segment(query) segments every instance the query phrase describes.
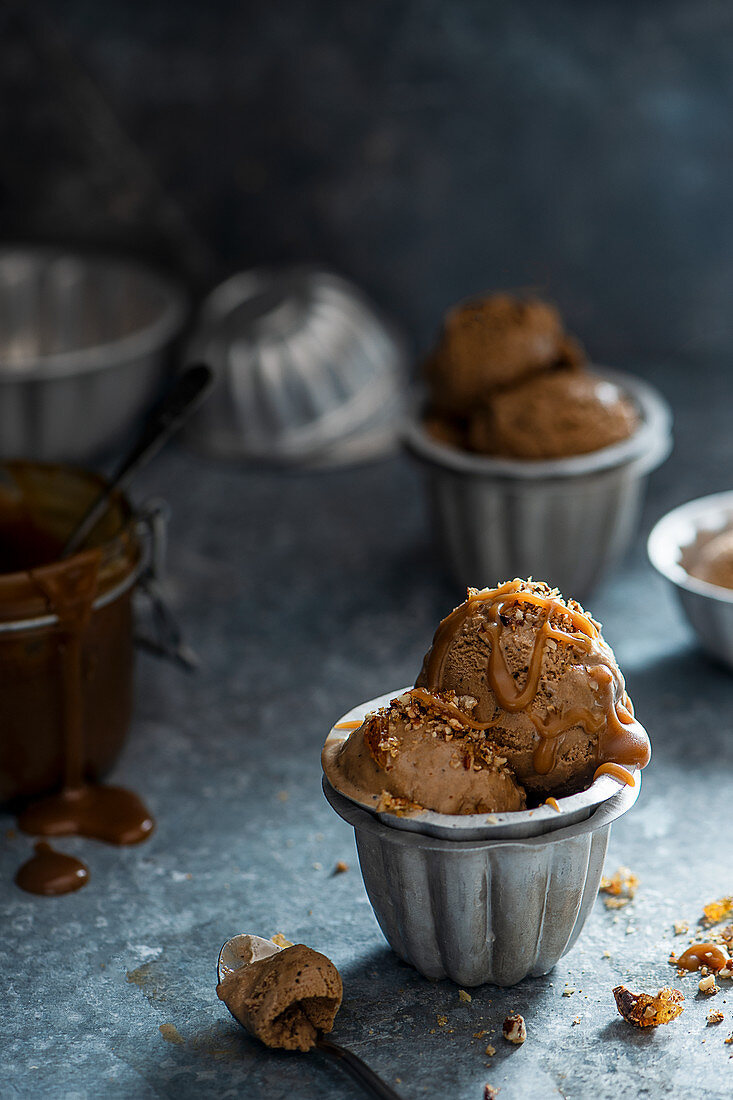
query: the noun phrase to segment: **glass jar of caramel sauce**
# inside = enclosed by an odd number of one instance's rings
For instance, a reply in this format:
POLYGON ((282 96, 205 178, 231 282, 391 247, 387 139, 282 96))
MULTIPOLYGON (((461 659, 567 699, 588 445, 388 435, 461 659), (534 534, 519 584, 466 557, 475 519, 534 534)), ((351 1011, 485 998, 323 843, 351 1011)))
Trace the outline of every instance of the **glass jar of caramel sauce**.
POLYGON ((60 561, 64 541, 105 485, 102 477, 71 467, 18 461, 0 463, 0 803, 23 801, 60 789, 75 790, 97 781, 110 769, 121 750, 131 718, 133 691, 133 591, 145 567, 146 549, 140 523, 123 494, 113 495, 107 510, 80 552, 60 561))

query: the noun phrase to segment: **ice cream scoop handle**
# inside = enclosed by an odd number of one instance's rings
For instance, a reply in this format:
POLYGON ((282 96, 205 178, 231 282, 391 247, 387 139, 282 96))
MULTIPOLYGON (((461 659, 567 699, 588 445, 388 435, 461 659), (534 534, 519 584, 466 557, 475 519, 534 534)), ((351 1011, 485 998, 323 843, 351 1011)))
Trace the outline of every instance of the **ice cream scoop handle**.
POLYGON ((401 1100, 398 1094, 359 1058, 352 1052, 321 1036, 316 1043, 316 1049, 326 1056, 339 1063, 344 1070, 365 1089, 368 1094, 378 1100, 401 1100))

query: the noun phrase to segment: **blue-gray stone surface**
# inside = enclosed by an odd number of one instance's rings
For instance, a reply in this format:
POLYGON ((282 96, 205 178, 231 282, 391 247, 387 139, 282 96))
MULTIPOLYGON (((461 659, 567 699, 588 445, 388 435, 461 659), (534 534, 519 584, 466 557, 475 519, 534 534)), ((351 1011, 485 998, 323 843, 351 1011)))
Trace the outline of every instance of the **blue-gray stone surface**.
MULTIPOLYGON (((697 977, 681 979, 686 1012, 668 1027, 644 1034, 628 1027, 617 1014, 610 991, 619 981, 643 990, 678 981, 667 961, 676 919, 699 920, 703 903, 733 891, 729 818, 733 801, 733 677, 700 656, 669 591, 646 562, 641 535, 626 566, 590 602, 621 662, 637 709, 653 738, 654 754, 637 807, 614 828, 607 866, 629 865, 642 883, 629 907, 609 912, 599 900, 579 943, 551 974, 506 991, 482 986, 466 1004, 451 983, 429 983, 389 952, 363 891, 351 831, 327 806, 320 789, 319 749, 331 722, 353 705, 412 679, 437 621, 461 596, 444 581, 434 555, 420 475, 402 458, 358 469, 312 474, 265 472, 213 463, 173 448, 148 471, 136 496, 163 495, 173 508, 169 590, 203 666, 196 676, 141 655, 135 723, 113 779, 139 791, 158 818, 157 832, 142 846, 118 850, 80 839, 58 844, 88 862, 92 881, 78 893, 53 900, 26 896, 11 881, 32 843, 4 816, 0 862, 0 1096, 86 1100, 96 1097, 219 1097, 324 1100, 359 1096, 348 1080, 318 1057, 271 1053, 240 1031, 215 995, 215 962, 223 940, 242 930, 305 942, 329 955, 343 972, 346 993, 334 1034, 395 1085, 405 1100, 481 1100, 485 1082, 501 1088, 500 1100, 638 1096, 729 1097, 733 1092, 733 1047, 722 1042, 733 1030, 733 985, 710 1000, 697 995, 697 977), (528 1041, 516 1049, 501 1039, 501 1022, 510 1009, 526 1016, 528 1041), (712 1007, 726 1013, 722 1026, 705 1026, 712 1007), (349 862, 348 873, 333 874, 337 860, 349 862)), ((670 368, 646 371, 677 408, 676 452, 653 480, 643 527, 682 499, 730 486, 733 445, 729 424, 733 389, 726 364, 703 363, 694 374, 670 368)))

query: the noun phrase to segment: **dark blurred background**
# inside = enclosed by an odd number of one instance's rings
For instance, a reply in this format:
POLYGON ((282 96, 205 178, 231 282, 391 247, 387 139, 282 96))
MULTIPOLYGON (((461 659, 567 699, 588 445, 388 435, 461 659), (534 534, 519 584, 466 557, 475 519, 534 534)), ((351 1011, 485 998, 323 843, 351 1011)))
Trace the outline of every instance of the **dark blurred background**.
POLYGON ((60 4, 5 1, 0 29, 0 235, 7 239, 38 238, 123 247, 182 271, 201 289, 233 270, 269 261, 313 258, 351 276, 404 323, 417 348, 426 346, 446 305, 478 288, 530 286, 555 299, 596 360, 612 363, 726 353, 733 337, 730 301, 733 288, 733 7, 724 0, 595 0, 531 0, 514 4, 469 0, 370 0, 366 3, 290 0, 267 3, 182 0, 67 0, 60 4))

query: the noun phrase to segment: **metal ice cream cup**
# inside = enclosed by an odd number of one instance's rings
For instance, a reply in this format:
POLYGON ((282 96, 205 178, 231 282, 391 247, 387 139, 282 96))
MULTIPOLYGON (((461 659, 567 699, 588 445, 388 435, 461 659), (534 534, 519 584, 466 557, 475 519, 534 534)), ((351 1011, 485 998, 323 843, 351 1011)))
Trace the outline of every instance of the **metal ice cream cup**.
POLYGON ((648 474, 668 457, 672 447, 671 414, 668 404, 655 389, 638 378, 619 371, 596 368, 597 375, 616 384, 635 404, 641 424, 628 440, 585 454, 550 460, 504 459, 470 453, 438 441, 426 431, 420 409, 407 421, 403 435, 407 449, 426 466, 436 526, 450 572, 461 586, 513 576, 546 578, 562 590, 584 599, 627 550, 636 530, 648 474))
POLYGON ((692 576, 683 565, 685 551, 694 546, 700 536, 715 535, 733 525, 733 492, 727 491, 692 500, 676 508, 661 518, 650 533, 647 548, 651 563, 673 586, 683 610, 704 649, 712 656, 733 670, 733 591, 692 576))
MULTIPOLYGON (((379 925, 394 952, 429 979, 449 978, 463 987, 490 983, 511 987, 525 977, 546 974, 574 944, 588 916, 598 890, 612 822, 628 810, 640 795, 640 774, 635 771, 635 787, 625 786, 604 774, 585 791, 558 800, 559 812, 550 806, 492 815, 448 815, 427 811, 406 817, 377 812, 338 793, 324 777, 324 794, 334 810, 354 828, 364 884, 379 925)), ((402 689, 356 707, 337 723, 358 721, 406 689, 402 689)), ((334 727, 326 740, 343 739, 345 732, 334 727)))

